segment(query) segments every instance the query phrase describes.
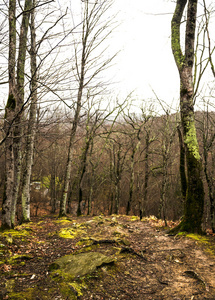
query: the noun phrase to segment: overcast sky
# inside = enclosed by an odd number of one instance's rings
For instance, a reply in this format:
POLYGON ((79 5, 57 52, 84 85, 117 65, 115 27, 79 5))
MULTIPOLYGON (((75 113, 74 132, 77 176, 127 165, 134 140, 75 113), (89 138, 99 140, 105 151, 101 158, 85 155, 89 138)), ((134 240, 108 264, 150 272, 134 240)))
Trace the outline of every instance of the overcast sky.
POLYGON ((121 89, 121 92, 126 94, 134 90, 137 95, 141 98, 154 98, 153 90, 156 92, 157 96, 166 101, 171 102, 174 98, 177 103, 179 92, 178 88, 179 82, 178 72, 171 51, 171 40, 170 36, 171 30, 171 20, 175 4, 169 1, 153 0, 147 1, 135 0, 135 6, 133 1, 129 0, 116 0, 114 6, 120 11, 118 17, 122 22, 115 35, 115 46, 122 50, 117 59, 117 63, 115 67, 115 78, 120 81, 117 88, 121 89))
MULTIPOLYGON (((154 91, 159 98, 177 108, 179 104, 179 74, 171 50, 171 21, 175 7, 175 1, 169 0, 152 0, 148 1, 138 0, 133 1, 129 0, 115 0, 114 8, 119 11, 118 19, 123 21, 115 34, 114 44, 122 50, 117 59, 117 63, 114 71, 115 77, 119 82, 116 89, 125 95, 134 90, 139 99, 155 98, 154 91)), ((201 14, 201 1, 199 1, 198 13, 201 14)), ((212 42, 214 40, 215 34, 211 33, 212 42)), ((205 2, 209 5, 210 1, 205 2)))

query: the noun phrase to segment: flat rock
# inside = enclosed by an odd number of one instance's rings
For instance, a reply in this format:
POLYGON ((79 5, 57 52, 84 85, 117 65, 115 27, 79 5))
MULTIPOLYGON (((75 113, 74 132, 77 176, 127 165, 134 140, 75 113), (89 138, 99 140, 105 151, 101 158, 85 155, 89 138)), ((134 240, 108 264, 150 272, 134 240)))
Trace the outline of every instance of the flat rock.
POLYGON ((90 273, 94 272, 97 268, 107 264, 111 264, 114 263, 114 259, 111 257, 105 256, 104 254, 97 252, 90 252, 86 253, 83 253, 74 255, 70 255, 64 256, 56 260, 50 265, 49 270, 51 271, 60 269, 62 272, 66 273, 75 277, 79 276, 83 276, 90 273))

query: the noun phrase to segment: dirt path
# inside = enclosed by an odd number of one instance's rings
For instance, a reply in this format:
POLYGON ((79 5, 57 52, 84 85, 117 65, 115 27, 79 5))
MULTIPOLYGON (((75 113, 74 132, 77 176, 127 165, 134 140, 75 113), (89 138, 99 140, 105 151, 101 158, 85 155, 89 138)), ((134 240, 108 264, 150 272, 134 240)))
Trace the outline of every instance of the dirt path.
MULTIPOLYGON (((18 236, 13 232, 0 233, 0 299, 14 299, 18 300, 45 299, 79 299, 83 300, 98 299, 160 299, 176 300, 183 299, 215 299, 215 248, 213 239, 201 238, 201 244, 195 240, 181 236, 169 236, 162 231, 155 227, 156 222, 140 222, 134 218, 122 216, 113 216, 107 217, 100 216, 92 218, 83 217, 60 221, 53 218, 48 218, 18 227, 18 236), (114 258, 114 264, 102 266, 93 273, 82 277, 72 278, 67 278, 56 272, 52 274, 49 270, 49 266, 55 259, 68 254, 74 254, 90 251, 96 251, 114 258)), ((199 239, 198 235, 192 238, 199 239)))

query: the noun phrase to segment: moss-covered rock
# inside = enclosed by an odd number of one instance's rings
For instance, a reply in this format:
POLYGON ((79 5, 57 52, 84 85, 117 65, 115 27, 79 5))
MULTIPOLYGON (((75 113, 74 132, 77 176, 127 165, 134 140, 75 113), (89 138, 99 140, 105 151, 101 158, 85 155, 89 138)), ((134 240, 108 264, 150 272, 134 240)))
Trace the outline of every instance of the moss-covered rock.
POLYGON ((68 227, 70 228, 62 228, 58 233, 60 237, 68 239, 73 239, 80 235, 81 236, 85 236, 86 234, 85 230, 82 228, 84 227, 80 228, 74 228, 68 227))
POLYGON ((93 272, 99 267, 106 264, 110 264, 114 263, 114 259, 111 257, 105 256, 104 254, 97 252, 90 252, 88 253, 82 253, 75 255, 68 255, 60 258, 53 262, 49 267, 50 271, 59 270, 61 271, 62 277, 64 273, 73 277, 82 276, 89 274, 93 272))

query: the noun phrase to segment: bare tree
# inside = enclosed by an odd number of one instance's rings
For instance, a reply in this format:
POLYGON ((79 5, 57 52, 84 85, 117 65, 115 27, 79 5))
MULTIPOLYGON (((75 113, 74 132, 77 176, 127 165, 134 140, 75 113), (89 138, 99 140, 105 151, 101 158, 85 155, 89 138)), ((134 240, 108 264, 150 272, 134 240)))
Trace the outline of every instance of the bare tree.
POLYGON ((5 179, 5 190, 3 199, 2 216, 2 227, 10 228, 14 227, 15 219, 15 213, 20 179, 21 165, 21 156, 22 126, 22 122, 24 98, 24 84, 25 62, 27 47, 27 41, 28 27, 30 15, 30 10, 32 6, 32 0, 26 0, 21 14, 22 20, 20 28, 18 52, 18 57, 16 63, 16 29, 17 31, 16 22, 17 24, 16 7, 17 4, 15 0, 9 0, 9 53, 8 66, 9 88, 9 95, 5 110, 4 130, 6 139, 5 142, 5 179))
POLYGON ((22 196, 22 222, 30 222, 30 182, 32 170, 33 158, 34 141, 36 132, 36 125, 37 103, 38 99, 37 92, 37 87, 38 85, 37 80, 38 74, 37 76, 36 46, 36 42, 35 19, 35 14, 36 2, 37 1, 33 0, 33 6, 31 10, 31 20, 30 24, 31 42, 30 56, 31 60, 31 99, 29 116, 26 143, 25 164, 23 173, 22 196))
POLYGON ((98 95, 104 88, 104 83, 96 81, 98 74, 105 70, 115 56, 115 55, 99 63, 99 57, 103 55, 104 48, 99 52, 100 45, 107 39, 111 32, 110 25, 112 20, 105 20, 105 14, 109 9, 111 5, 111 1, 107 0, 101 2, 97 0, 93 2, 86 0, 83 4, 82 34, 81 41, 75 44, 75 74, 78 85, 77 90, 78 90, 76 98, 75 107, 74 118, 73 118, 69 145, 67 162, 65 172, 63 190, 60 206, 59 218, 66 215, 66 207, 67 197, 71 176, 71 166, 73 158, 73 150, 75 137, 80 118, 80 114, 83 103, 86 96, 84 93, 87 89, 91 89, 91 94, 98 95))
POLYGON ((204 189, 201 174, 202 167, 198 144, 197 140, 194 116, 194 101, 193 97, 194 93, 193 84, 193 77, 192 73, 194 60, 194 46, 196 23, 197 8, 198 2, 197 0, 177 0, 176 6, 171 25, 172 41, 172 50, 179 73, 180 77, 180 106, 181 120, 183 132, 183 137, 186 153, 187 175, 187 189, 184 215, 183 219, 179 226, 176 230, 182 230, 190 232, 202 232, 201 226, 202 222, 204 201, 204 189), (184 55, 181 49, 180 38, 180 29, 181 21, 187 2, 188 2, 186 23, 185 40, 185 48, 184 55))

